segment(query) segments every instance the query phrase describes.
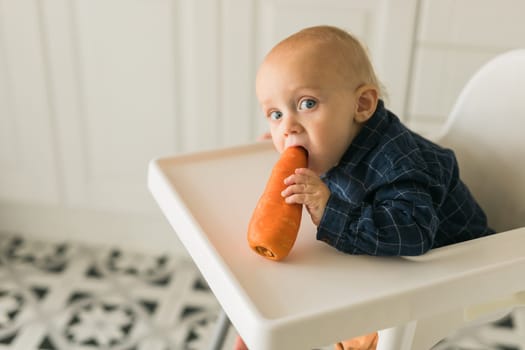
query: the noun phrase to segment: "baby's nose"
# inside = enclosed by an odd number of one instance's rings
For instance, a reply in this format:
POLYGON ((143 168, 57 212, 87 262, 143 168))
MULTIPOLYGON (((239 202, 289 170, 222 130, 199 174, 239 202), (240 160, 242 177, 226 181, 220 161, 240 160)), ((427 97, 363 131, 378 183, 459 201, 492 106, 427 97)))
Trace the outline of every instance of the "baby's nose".
POLYGON ((284 117, 282 122, 283 132, 284 135, 287 136, 291 134, 299 133, 302 129, 301 125, 293 115, 292 115, 284 117))

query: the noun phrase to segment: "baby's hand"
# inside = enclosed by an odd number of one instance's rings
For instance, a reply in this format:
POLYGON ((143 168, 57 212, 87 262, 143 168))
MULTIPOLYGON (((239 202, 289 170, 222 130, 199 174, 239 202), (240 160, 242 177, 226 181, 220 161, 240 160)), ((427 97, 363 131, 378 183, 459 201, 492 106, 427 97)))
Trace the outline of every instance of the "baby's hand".
POLYGON ((295 172, 284 180, 285 184, 289 186, 282 192, 282 195, 285 199, 286 203, 292 204, 290 203, 304 204, 308 211, 314 224, 318 226, 320 222, 330 195, 330 191, 318 175, 311 170, 306 168, 298 168, 295 172))

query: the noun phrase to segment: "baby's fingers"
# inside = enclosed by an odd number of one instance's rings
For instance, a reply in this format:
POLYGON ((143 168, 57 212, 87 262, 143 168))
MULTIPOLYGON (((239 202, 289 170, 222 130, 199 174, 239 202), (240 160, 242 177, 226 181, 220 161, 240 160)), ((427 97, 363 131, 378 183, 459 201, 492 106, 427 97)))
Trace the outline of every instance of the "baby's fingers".
POLYGON ((315 172, 310 169, 306 168, 298 168, 295 170, 295 174, 302 175, 312 178, 319 178, 319 177, 315 172))
POLYGON ((315 182, 316 177, 318 176, 309 169, 305 168, 297 168, 293 174, 287 177, 284 181, 285 185, 290 185, 298 183, 310 183, 315 182))
POLYGON ((302 183, 296 183, 289 186, 280 193, 284 197, 288 197, 295 194, 302 194, 306 192, 308 188, 306 184, 302 183))
POLYGON ((285 202, 288 204, 305 204, 307 200, 307 195, 305 194, 293 194, 289 196, 288 195, 285 199, 285 202))

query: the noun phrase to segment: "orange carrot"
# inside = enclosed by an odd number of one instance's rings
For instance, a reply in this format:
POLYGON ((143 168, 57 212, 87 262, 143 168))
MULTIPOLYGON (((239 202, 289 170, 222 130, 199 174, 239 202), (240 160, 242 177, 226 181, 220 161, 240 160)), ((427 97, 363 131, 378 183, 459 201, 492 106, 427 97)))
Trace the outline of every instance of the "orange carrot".
POLYGON ((292 248, 296 239, 300 224, 302 212, 302 205, 298 204, 287 204, 280 193, 288 186, 284 184, 284 179, 294 173, 295 169, 299 168, 303 168, 307 166, 307 153, 305 149, 301 147, 288 147, 281 155, 278 161, 274 166, 266 187, 258 202, 256 207, 252 215, 248 229, 248 241, 250 246, 255 252, 264 257, 273 260, 280 260, 286 257, 292 248))
POLYGON ((376 350, 377 345, 378 341, 378 332, 374 332, 369 334, 357 337, 335 344, 334 349, 341 350, 376 350))

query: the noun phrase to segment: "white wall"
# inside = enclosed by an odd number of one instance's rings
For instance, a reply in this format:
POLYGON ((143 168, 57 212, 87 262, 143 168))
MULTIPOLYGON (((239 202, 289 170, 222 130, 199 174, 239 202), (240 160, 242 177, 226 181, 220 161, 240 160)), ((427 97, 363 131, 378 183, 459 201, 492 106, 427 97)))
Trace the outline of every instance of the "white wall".
POLYGON ((413 126, 426 128, 434 127, 443 123, 459 93, 468 79, 486 62, 500 53, 516 48, 525 47, 525 22, 521 19, 525 8, 525 0, 421 0, 413 52, 414 57, 409 88, 407 92, 408 97, 407 116, 413 126))
POLYGON ((318 24, 334 24, 351 31, 363 40, 370 50, 373 62, 390 95, 389 106, 406 122, 420 128, 432 128, 442 123, 462 85, 481 64, 499 52, 525 45, 525 25, 519 16, 525 9, 524 1, 517 0, 126 0, 0 0, 0 230, 19 230, 37 235, 119 243, 127 238, 129 245, 162 249, 177 242, 146 188, 147 163, 154 156, 201 150, 250 142, 266 129, 254 96, 254 74, 264 55, 278 40, 303 27, 318 24))

